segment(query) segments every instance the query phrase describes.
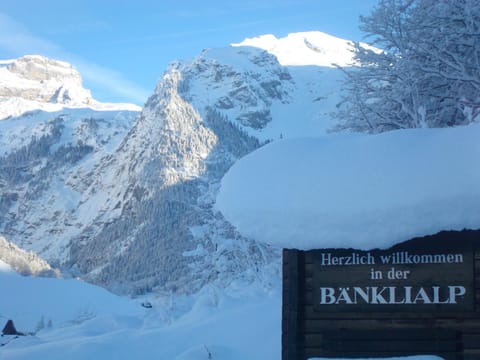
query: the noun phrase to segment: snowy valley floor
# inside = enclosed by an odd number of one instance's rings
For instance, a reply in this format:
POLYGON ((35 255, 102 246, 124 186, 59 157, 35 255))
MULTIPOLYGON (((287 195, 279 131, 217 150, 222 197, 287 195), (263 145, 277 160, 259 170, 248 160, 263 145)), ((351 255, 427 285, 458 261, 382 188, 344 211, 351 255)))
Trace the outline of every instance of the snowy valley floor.
POLYGON ((0 338, 0 359, 72 359, 175 359, 182 360, 205 359, 280 359, 281 315, 281 300, 278 288, 269 291, 247 288, 241 298, 229 296, 213 288, 207 289, 194 299, 152 298, 147 299, 154 305, 150 310, 140 305, 145 299, 128 299, 115 296, 100 288, 75 280, 21 277, 3 267, 0 276, 2 295, 0 302, 1 328, 9 318, 13 320, 18 331, 37 333, 33 335, 16 337, 4 336, 0 338))
MULTIPOLYGON (((1 360, 22 359, 77 360, 84 359, 129 359, 202 360, 214 359, 233 360, 281 360, 281 307, 280 278, 274 290, 259 289, 254 286, 245 287, 241 296, 232 296, 211 287, 193 298, 167 298, 129 299, 115 296, 101 288, 75 280, 22 277, 11 271, 5 265, 0 263, 0 282, 2 286, 2 296, 0 300, 0 319, 5 323, 9 317, 13 319, 18 331, 37 332, 33 335, 23 336, 1 336, 0 356, 1 360), (142 307, 141 302, 152 301, 153 307, 149 309, 142 307)), ((432 356, 395 358, 401 360, 432 360, 440 358, 432 356)))

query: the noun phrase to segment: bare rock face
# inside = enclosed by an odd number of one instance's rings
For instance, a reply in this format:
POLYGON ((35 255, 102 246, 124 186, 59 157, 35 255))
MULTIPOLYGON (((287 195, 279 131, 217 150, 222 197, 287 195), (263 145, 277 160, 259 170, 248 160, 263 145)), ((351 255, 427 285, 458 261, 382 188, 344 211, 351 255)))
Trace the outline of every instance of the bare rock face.
POLYGON ((36 55, 28 55, 12 61, 0 63, 0 96, 7 97, 14 97, 34 101, 76 105, 85 104, 90 104, 93 100, 89 90, 83 88, 81 76, 73 66, 66 62, 50 59, 36 55))
POLYGON ((25 56, 18 59, 8 66, 8 70, 26 79, 41 81, 56 79, 62 79, 66 77, 70 77, 78 79, 80 83, 80 75, 71 65, 65 62, 50 59, 40 56, 29 56, 25 56))

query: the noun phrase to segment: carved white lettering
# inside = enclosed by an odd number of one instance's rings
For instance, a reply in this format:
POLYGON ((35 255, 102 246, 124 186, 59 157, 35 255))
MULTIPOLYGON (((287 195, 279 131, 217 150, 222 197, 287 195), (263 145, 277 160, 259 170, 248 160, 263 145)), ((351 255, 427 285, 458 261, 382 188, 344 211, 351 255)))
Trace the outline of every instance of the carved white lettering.
POLYGON ((353 253, 347 256, 335 256, 330 253, 321 253, 321 266, 339 266, 362 265, 371 265, 375 264, 375 258, 371 253, 367 252, 364 256, 358 253, 353 253))
POLYGON ((450 300, 449 303, 452 304, 456 304, 457 302, 457 297, 460 297, 466 294, 466 290, 465 287, 461 286, 449 286, 449 295, 450 293, 449 300, 450 300))
POLYGON ((467 292, 465 286, 448 286, 443 288, 439 286, 425 287, 399 286, 388 286, 380 287, 374 286, 368 287, 341 287, 337 288, 329 287, 320 287, 320 305, 348 305, 361 304, 384 305, 412 305, 425 304, 429 305, 440 304, 456 304, 467 292))
POLYGON ((334 297, 335 289, 333 288, 329 288, 323 287, 321 288, 320 289, 320 303, 325 305, 329 305, 335 303, 335 295, 334 297))

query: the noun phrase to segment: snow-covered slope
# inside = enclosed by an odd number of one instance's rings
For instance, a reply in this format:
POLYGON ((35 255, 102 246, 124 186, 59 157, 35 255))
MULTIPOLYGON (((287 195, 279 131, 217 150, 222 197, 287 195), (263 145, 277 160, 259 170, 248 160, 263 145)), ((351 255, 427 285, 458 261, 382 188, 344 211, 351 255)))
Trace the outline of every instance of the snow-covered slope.
POLYGON ((0 328, 3 328, 3 323, 12 318, 18 331, 30 333, 44 329, 50 323, 52 329, 61 329, 74 324, 80 324, 86 321, 109 314, 114 314, 118 317, 125 316, 138 316, 142 309, 133 302, 125 298, 118 297, 99 287, 91 285, 79 280, 22 276, 13 271, 0 270, 0 282, 2 286, 2 297, 0 297, 0 328))
MULTIPOLYGON (((139 108, 131 104, 111 104, 98 102, 91 97, 90 92, 82 87, 80 75, 70 64, 38 56, 26 56, 20 59, 0 61, 0 144, 0 233, 9 241, 59 264, 71 237, 78 232, 97 215, 106 200, 102 195, 101 189, 93 189, 97 196, 89 197, 91 201, 83 204, 86 196, 85 192, 93 180, 91 176, 93 170, 103 158, 114 152, 131 127, 139 108)), ((11 264, 27 272, 47 274, 36 266, 43 260, 29 256, 20 256, 18 251, 8 254, 11 264)), ((5 245, 5 249, 11 249, 10 245, 5 245)))
POLYGON ((0 232, 6 239, 15 243, 25 249, 32 250, 41 256, 58 264, 65 253, 71 237, 78 233, 98 215, 107 200, 101 188, 91 186, 94 181, 93 171, 102 160, 113 153, 125 136, 138 113, 122 111, 104 111, 100 112, 89 109, 65 109, 57 112, 34 111, 16 118, 0 121, 0 202, 0 232))
POLYGON ((164 359, 175 360, 214 359, 237 360, 243 359, 260 360, 280 358, 281 321, 280 316, 280 298, 278 289, 269 293, 250 288, 244 288, 241 299, 229 296, 222 290, 211 287, 194 297, 183 298, 148 298, 153 308, 145 308, 140 305, 145 299, 133 300, 116 296, 98 287, 73 279, 68 280, 22 277, 7 269, 0 261, 0 282, 2 289, 0 300, 0 332, 8 319, 12 319, 17 330, 31 335, 23 336, 0 336, 0 358, 12 360, 69 359, 74 360, 97 359, 164 359))
POLYGON ((33 252, 27 252, 21 249, 1 236, 0 237, 0 261, 10 268, 23 275, 45 276, 49 277, 59 276, 58 270, 53 269, 47 262, 39 257, 33 252))

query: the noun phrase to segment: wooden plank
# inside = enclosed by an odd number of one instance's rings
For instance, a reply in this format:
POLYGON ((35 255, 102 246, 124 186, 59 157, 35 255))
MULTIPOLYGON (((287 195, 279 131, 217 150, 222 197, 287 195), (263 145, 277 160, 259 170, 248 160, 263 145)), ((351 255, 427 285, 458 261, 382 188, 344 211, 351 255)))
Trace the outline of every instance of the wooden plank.
POLYGON ((479 349, 480 351, 480 334, 463 334, 462 337, 462 341, 464 349, 479 349))
POLYGON ((305 251, 305 265, 310 265, 316 262, 315 256, 314 256, 312 251, 305 251))
POLYGON ((389 338, 386 336, 372 336, 368 338, 362 337, 358 338, 352 335, 340 336, 331 336, 327 333, 323 334, 307 335, 301 338, 300 345, 305 348, 317 348, 326 351, 333 351, 335 352, 343 350, 353 353, 362 352, 385 352, 390 351, 400 353, 406 348, 410 351, 418 353, 454 352, 457 351, 457 341, 455 336, 446 336, 434 337, 430 336, 425 330, 422 336, 413 337, 406 334, 389 338))
POLYGON ((464 350, 462 353, 462 357, 460 358, 459 356, 459 359, 466 360, 479 360, 480 358, 480 349, 472 350, 467 349, 469 350, 464 350))
POLYGON ((309 347, 321 347, 322 344, 324 340, 324 335, 323 333, 319 334, 315 334, 302 334, 302 335, 299 340, 299 343, 304 346, 306 345, 309 347))
MULTIPOLYGON (((305 277, 304 282, 304 287, 305 291, 313 291, 313 278, 311 277, 305 277)), ((480 285, 480 282, 479 283, 480 285)))
POLYGON ((413 354, 428 353, 451 352, 455 352, 456 350, 457 344, 455 340, 444 340, 440 341, 428 340, 411 340, 407 341, 397 340, 382 340, 380 341, 372 339, 370 341, 349 339, 337 340, 333 340, 325 339, 321 348, 327 351, 342 352, 347 354, 364 353, 375 354, 379 352, 387 352, 404 353, 407 346, 408 348, 408 352, 413 354))
POLYGON ((396 340, 430 340, 434 339, 439 340, 456 340, 456 332, 451 330, 424 328, 412 329, 398 329, 394 330, 384 329, 382 331, 374 330, 363 330, 359 331, 347 330, 342 330, 330 331, 324 335, 325 339, 355 339, 355 341, 381 340, 384 341, 395 339, 396 340))
POLYGON ((480 322, 473 320, 458 321, 455 319, 424 319, 419 321, 418 319, 386 319, 382 320, 376 319, 326 319, 318 320, 304 319, 299 323, 304 334, 324 333, 328 331, 342 329, 361 330, 359 329, 383 331, 390 329, 422 329, 426 327, 433 329, 449 329, 455 331, 464 332, 475 331, 480 328, 480 322))
MULTIPOLYGON (((369 352, 362 352, 352 353, 344 350, 336 351, 328 351, 318 348, 305 348, 303 352, 303 356, 298 359, 305 360, 311 358, 320 357, 339 358, 343 357, 356 358, 384 358, 417 355, 436 355, 446 360, 452 360, 465 359, 457 352, 449 351, 434 353, 436 352, 412 352, 407 350, 406 348, 400 351, 392 351, 392 350, 369 352)), ((478 360, 478 357, 469 360, 478 360)))
POLYGON ((299 305, 301 306, 308 305, 312 305, 314 302, 313 291, 309 290, 305 290, 299 297, 299 305))
POLYGON ((305 303, 300 298, 300 316, 303 318, 308 318, 313 320, 322 319, 351 319, 353 320, 358 319, 401 320, 409 320, 413 319, 417 322, 429 319, 444 319, 448 320, 451 319, 455 320, 459 319, 466 320, 471 320, 480 319, 480 313, 476 312, 454 313, 443 313, 439 314, 431 313, 392 313, 391 310, 387 309, 382 313, 332 313, 318 312, 313 305, 305 303))

